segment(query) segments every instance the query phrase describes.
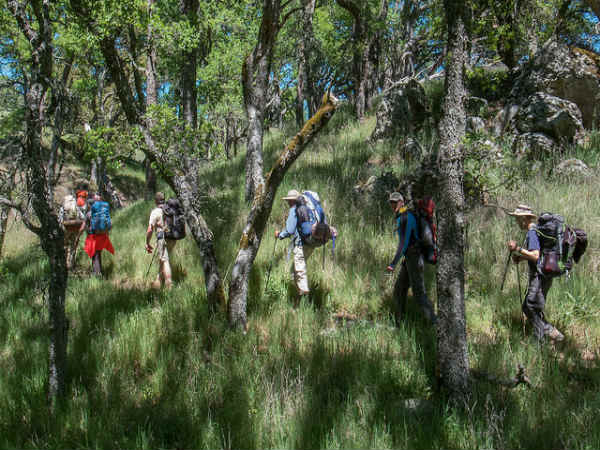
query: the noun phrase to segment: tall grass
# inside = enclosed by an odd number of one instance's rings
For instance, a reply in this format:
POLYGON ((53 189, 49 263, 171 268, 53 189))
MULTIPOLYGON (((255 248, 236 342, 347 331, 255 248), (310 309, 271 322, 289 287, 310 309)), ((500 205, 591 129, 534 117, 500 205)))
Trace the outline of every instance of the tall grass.
MULTIPOLYGON (((522 236, 510 217, 495 208, 481 207, 469 212, 466 295, 470 362, 473 367, 504 377, 514 376, 518 364, 525 365, 534 387, 510 389, 479 381, 464 410, 449 410, 437 392, 434 333, 411 303, 407 319, 396 328, 393 321, 393 278, 383 273, 396 248, 391 212, 352 197, 352 187, 360 180, 389 169, 401 177, 407 167, 370 167, 366 161, 378 154, 383 161, 393 150, 385 145, 365 145, 373 120, 361 124, 339 120, 295 164, 279 190, 311 189, 323 196, 330 220, 340 233, 333 260, 330 247, 315 252, 309 261, 310 298, 296 308, 285 241, 275 243, 273 231, 281 226, 288 208, 283 201, 276 204, 250 279, 248 335, 230 331, 222 314, 211 315, 206 303, 200 255, 190 239, 178 242, 174 257, 176 287, 168 292, 149 289, 150 280, 156 275, 156 261, 145 279, 150 259, 144 250, 144 234, 152 203, 139 201, 114 215, 112 236, 117 253, 104 259, 106 280, 87 277, 88 257, 80 253, 80 273, 70 279, 66 311, 70 320, 68 401, 54 418, 47 413, 45 392, 48 336, 44 285, 49 270, 37 242, 18 227, 13 228, 7 242, 7 256, 0 267, 3 294, 0 301, 0 448, 580 448, 598 448, 600 441, 598 346, 599 309, 598 250, 593 238, 598 234, 596 178, 576 184, 560 183, 540 177, 524 182, 516 192, 498 192, 498 203, 508 207, 523 201, 540 210, 558 211, 590 234, 591 247, 568 281, 556 281, 547 300, 546 316, 567 335, 564 344, 537 346, 521 321, 516 267, 511 267, 503 293, 498 291, 507 255, 505 241, 522 236)), ((228 276, 248 209, 242 198, 243 159, 206 166, 202 175, 208 185, 204 202, 207 219, 214 232, 222 276, 228 276)), ((289 138, 274 130, 266 140, 267 167, 289 138)), ((428 289, 435 300, 434 269, 428 266, 428 289)), ((520 268, 521 286, 526 289, 525 266, 520 268)))

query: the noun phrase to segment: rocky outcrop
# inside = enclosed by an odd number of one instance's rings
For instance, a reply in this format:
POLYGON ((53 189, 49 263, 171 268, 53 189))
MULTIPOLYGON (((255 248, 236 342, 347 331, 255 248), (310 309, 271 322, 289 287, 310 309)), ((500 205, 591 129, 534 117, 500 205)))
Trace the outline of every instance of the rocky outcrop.
POLYGON ((600 95, 600 57, 592 52, 574 47, 570 48, 564 44, 551 40, 543 46, 531 62, 524 65, 516 79, 515 84, 511 92, 511 96, 517 103, 537 92, 544 92, 548 94, 574 103, 581 112, 582 122, 586 129, 591 129, 598 125, 599 113, 596 109, 600 95))
POLYGON ((575 137, 582 134, 584 130, 582 122, 581 112, 575 104, 567 100, 553 96, 543 92, 536 92, 528 98, 521 106, 513 119, 515 128, 521 133, 543 133, 554 140, 560 143, 571 143, 575 141, 575 137))
POLYGON ((411 78, 407 83, 399 84, 388 91, 381 99, 376 113, 377 119, 377 124, 371 136, 371 141, 387 139, 396 139, 408 135, 413 134, 422 128, 430 114, 429 102, 422 84, 411 78))
POLYGON ((561 162, 553 169, 552 174, 555 176, 560 176, 567 177, 571 180, 582 179, 588 178, 592 176, 592 172, 588 166, 582 161, 578 159, 566 159, 561 162))
POLYGON ((544 133, 524 133, 518 136, 517 136, 513 143, 513 152, 518 156, 533 160, 549 156, 560 151, 560 146, 553 140, 544 133))

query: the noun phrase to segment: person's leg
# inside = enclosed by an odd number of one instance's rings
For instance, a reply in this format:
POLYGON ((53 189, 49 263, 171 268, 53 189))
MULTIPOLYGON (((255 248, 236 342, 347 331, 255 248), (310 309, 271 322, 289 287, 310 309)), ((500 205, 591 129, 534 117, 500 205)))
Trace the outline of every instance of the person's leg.
MULTIPOLYGON (((544 334, 552 339, 556 341, 561 341, 564 339, 564 335, 554 326, 545 319, 544 309, 541 312, 542 319, 544 322, 544 334)), ((540 296, 542 296, 544 308, 547 299, 547 295, 552 285, 553 280, 550 276, 546 278, 542 277, 541 282, 540 296)))
POLYGON ((101 255, 101 251, 96 251, 92 259, 92 271, 93 275, 100 276, 98 277, 102 276, 102 268, 101 255))
POLYGON ((436 323, 436 317, 433 306, 428 297, 425 290, 424 279, 424 259, 421 253, 418 249, 410 249, 406 256, 405 260, 413 296, 421 308, 427 320, 432 323, 436 323))
POLYGON ((538 340, 542 341, 545 333, 545 323, 543 319, 544 300, 542 290, 542 277, 536 272, 532 272, 529 277, 529 283, 527 293, 524 301, 522 307, 523 312, 531 323, 533 328, 534 335, 538 340))
POLYGON ((397 305, 397 309, 395 317, 396 322, 397 326, 404 317, 406 309, 407 293, 408 293, 409 283, 408 271, 404 260, 401 264, 399 273, 394 286, 394 291, 393 296, 396 301, 397 305))
POLYGON ((310 256, 311 252, 309 251, 305 251, 303 247, 295 246, 293 250, 294 264, 293 263, 294 278, 299 297, 297 304, 301 300, 302 296, 309 294, 309 289, 306 266, 306 262, 305 253, 310 256))

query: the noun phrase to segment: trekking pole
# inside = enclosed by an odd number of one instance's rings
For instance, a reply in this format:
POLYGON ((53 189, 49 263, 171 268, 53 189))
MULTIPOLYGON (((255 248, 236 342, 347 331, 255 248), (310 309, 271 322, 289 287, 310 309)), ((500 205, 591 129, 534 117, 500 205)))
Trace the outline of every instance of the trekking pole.
POLYGON ((147 279, 148 276, 151 268, 153 264, 153 262, 155 258, 156 252, 156 248, 157 250, 158 244, 154 249, 152 253, 152 257, 151 262, 149 266, 145 276, 144 279, 147 279))
POLYGON ((501 284, 500 291, 501 293, 503 290, 503 288, 506 280, 508 269, 510 265, 511 261, 511 257, 512 253, 513 252, 509 251, 507 260, 504 271, 501 284))
POLYGON ((276 247, 277 241, 280 239, 276 238, 275 239, 274 244, 273 251, 270 264, 268 271, 267 278, 263 292, 263 297, 266 292, 269 282, 274 260, 276 247))
MULTIPOLYGON (((519 304, 522 305, 523 301, 521 287, 520 274, 519 265, 518 263, 516 268, 518 285, 519 293, 519 304)), ((521 319, 522 323, 523 335, 525 335, 525 323, 524 314, 522 310, 521 312, 521 319)))

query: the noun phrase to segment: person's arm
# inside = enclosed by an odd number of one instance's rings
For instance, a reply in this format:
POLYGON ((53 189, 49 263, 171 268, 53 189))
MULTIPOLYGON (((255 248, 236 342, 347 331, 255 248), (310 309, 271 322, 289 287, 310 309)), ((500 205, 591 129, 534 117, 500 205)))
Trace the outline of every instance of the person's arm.
POLYGON ((516 264, 522 260, 530 261, 535 263, 538 261, 540 254, 540 246, 539 239, 534 231, 528 233, 528 237, 527 242, 529 247, 526 249, 517 245, 516 241, 512 240, 508 242, 508 247, 511 252, 514 252, 513 260, 516 264))
POLYGON ((387 269, 389 271, 393 271, 398 262, 400 261, 401 257, 405 255, 410 239, 411 233, 416 230, 416 223, 413 215, 409 213, 402 218, 398 221, 399 241, 396 253, 393 260, 390 264, 387 269), (405 222, 404 231, 403 228, 403 222, 405 222))
POLYGON ((297 225, 297 220, 296 211, 295 207, 290 209, 287 220, 286 221, 286 225, 285 229, 280 232, 276 232, 276 237, 280 239, 284 239, 294 235, 296 231, 297 225))
POLYGON ((146 244, 145 246, 146 250, 148 253, 152 253, 153 252, 153 248, 150 243, 153 233, 152 227, 153 226, 149 225, 146 234, 146 244))

